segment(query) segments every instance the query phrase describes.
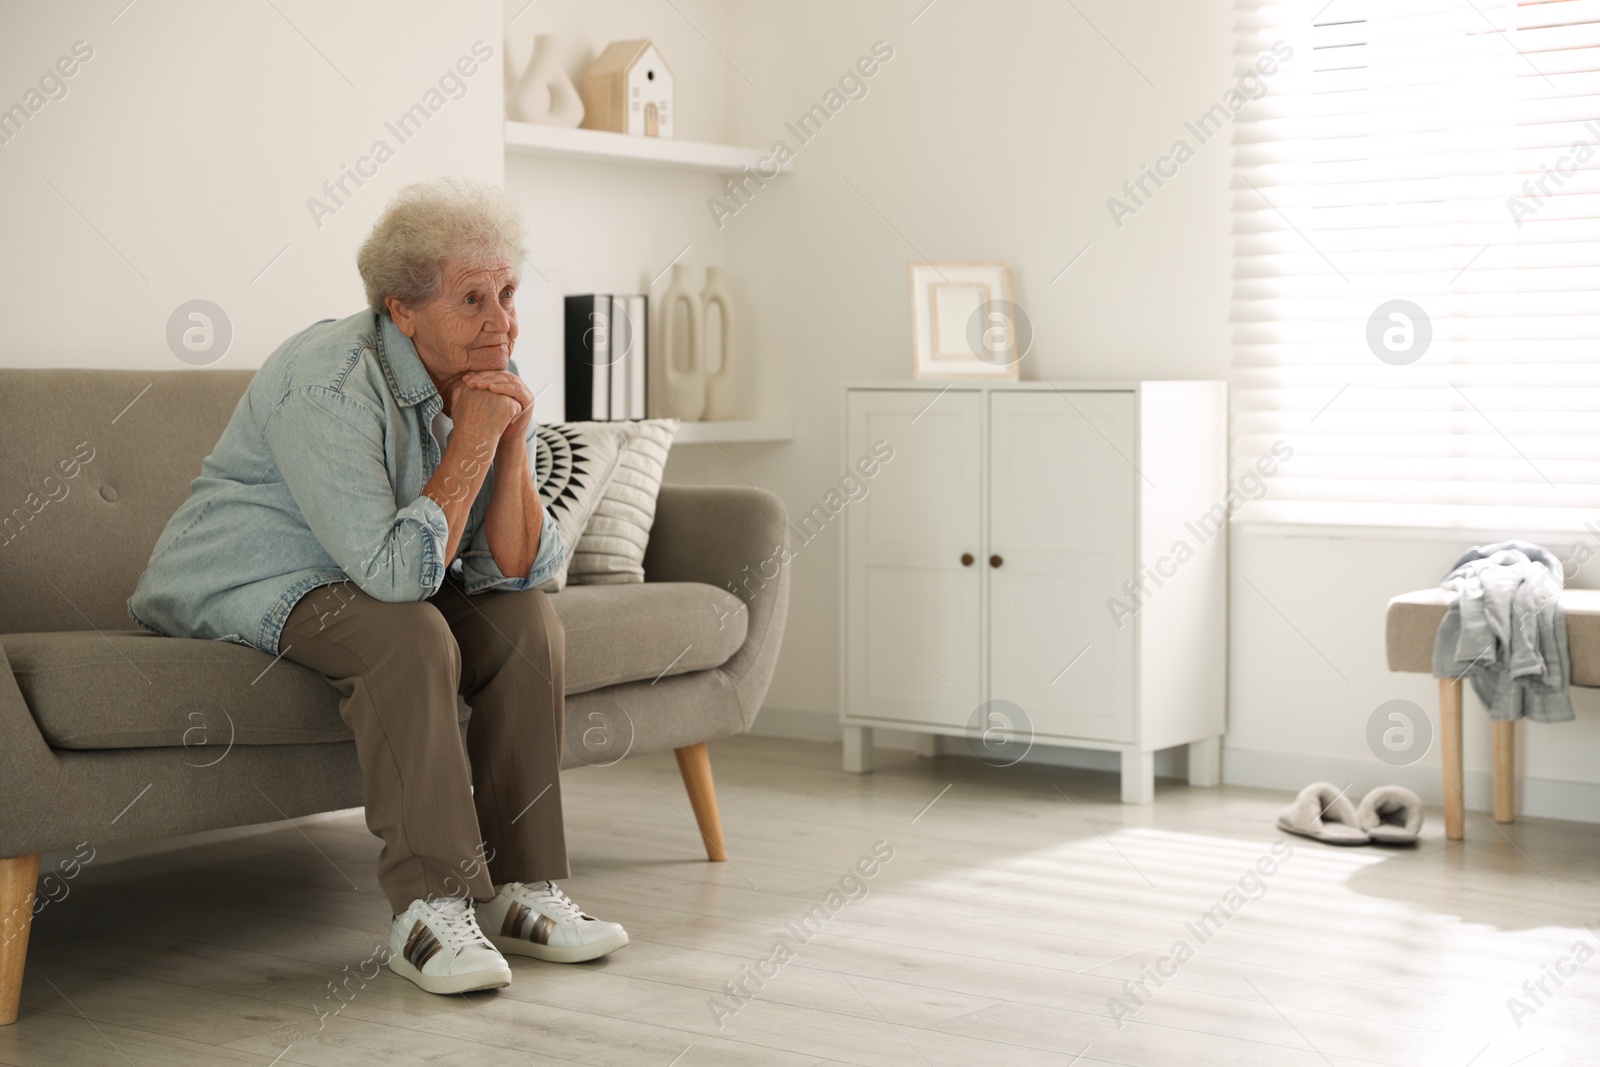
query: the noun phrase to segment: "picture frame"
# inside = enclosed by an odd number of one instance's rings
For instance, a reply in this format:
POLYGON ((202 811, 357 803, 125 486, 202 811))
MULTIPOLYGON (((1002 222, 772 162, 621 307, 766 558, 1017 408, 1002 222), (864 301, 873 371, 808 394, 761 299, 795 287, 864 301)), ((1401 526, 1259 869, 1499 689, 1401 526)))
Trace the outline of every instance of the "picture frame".
POLYGON ((1008 264, 991 262, 913 263, 909 266, 914 378, 940 380, 1019 380, 1019 361, 1026 352, 1026 345, 1018 352, 1020 312, 1012 301, 1011 271, 1008 264))

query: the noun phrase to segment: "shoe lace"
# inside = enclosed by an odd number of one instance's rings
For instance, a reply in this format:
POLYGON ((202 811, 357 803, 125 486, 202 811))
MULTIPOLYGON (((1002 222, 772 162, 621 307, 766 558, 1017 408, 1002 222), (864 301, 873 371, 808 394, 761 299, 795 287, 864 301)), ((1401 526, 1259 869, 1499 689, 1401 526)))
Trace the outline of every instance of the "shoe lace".
POLYGON ((426 902, 435 915, 436 934, 443 940, 457 945, 487 940, 478 925, 473 907, 467 899, 455 897, 437 897, 426 902))
POLYGON ((530 885, 520 883, 542 904, 562 917, 576 920, 589 918, 564 892, 551 881, 546 881, 530 885))

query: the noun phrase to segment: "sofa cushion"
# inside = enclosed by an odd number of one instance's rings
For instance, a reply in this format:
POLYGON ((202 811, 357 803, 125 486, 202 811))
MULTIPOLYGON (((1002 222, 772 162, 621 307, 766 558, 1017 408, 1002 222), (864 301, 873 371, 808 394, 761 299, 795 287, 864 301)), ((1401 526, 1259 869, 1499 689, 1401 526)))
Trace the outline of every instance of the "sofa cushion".
MULTIPOLYGON (((144 631, 68 631, 0 635, 19 686, 47 743, 61 749, 188 747, 196 751, 189 761, 202 765, 220 757, 228 745, 295 744, 347 741, 353 737, 338 712, 338 692, 317 672, 237 643, 157 636, 144 631)), ((571 695, 621 683, 689 673, 722 665, 744 644, 748 619, 743 601, 728 592, 703 583, 645 583, 641 585, 573 587, 552 598, 566 631, 566 691, 571 695)))
POLYGON ((577 694, 617 684, 710 669, 726 662, 744 645, 749 617, 743 599, 707 583, 647 582, 640 584, 569 586, 551 599, 566 631, 566 693, 577 694))
MULTIPOLYGON (((1435 637, 1455 591, 1440 587, 1417 591, 1396 597, 1389 602, 1386 615, 1386 646, 1388 665, 1391 671, 1431 673, 1435 637)), ((1600 687, 1600 590, 1564 589, 1560 595, 1560 602, 1566 614, 1572 685, 1583 687, 1600 687)))
POLYGON ((338 712, 338 692, 317 672, 234 642, 165 637, 138 630, 8 634, 0 637, 19 686, 47 743, 62 750, 186 746, 198 751, 189 761, 202 765, 219 756, 230 744, 316 743, 348 740, 352 736, 338 712))

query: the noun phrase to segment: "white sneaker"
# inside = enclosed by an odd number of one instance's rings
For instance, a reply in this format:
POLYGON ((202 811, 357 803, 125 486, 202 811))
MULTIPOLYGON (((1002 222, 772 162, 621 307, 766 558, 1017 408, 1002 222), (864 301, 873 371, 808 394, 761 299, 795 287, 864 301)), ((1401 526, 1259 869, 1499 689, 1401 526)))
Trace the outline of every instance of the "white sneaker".
POLYGON ((573 963, 596 959, 628 944, 628 935, 619 924, 600 920, 581 911, 552 881, 529 883, 511 882, 503 885, 493 900, 477 905, 477 913, 490 942, 504 953, 528 956, 552 962, 573 963))
POLYGON ((435 897, 430 900, 416 899, 406 911, 392 919, 388 967, 429 993, 448 994, 509 986, 512 976, 508 963, 478 927, 470 898, 435 897))

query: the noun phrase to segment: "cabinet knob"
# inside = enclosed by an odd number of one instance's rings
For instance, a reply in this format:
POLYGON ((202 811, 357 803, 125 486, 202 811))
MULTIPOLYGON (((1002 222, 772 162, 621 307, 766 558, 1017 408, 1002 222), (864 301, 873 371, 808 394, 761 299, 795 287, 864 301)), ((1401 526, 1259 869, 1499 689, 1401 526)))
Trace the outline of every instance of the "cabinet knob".
POLYGON ((960 558, 960 561, 963 566, 971 566, 974 562, 974 556, 970 553, 963 553, 960 558))
POLYGON ((992 568, 999 568, 1003 563, 1003 559, 999 554, 989 556, 989 562, 992 568))

